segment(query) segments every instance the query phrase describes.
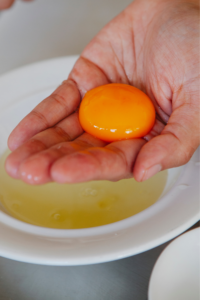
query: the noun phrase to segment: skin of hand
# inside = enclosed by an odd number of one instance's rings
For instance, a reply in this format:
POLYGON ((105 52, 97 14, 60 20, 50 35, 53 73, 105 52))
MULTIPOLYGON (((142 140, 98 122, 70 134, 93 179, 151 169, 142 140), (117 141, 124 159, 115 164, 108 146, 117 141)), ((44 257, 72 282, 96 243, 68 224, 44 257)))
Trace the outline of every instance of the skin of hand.
MULTIPOLYGON (((0 10, 7 9, 9 8, 14 4, 15 0, 0 0, 0 10)), ((33 1, 31 0, 22 0, 27 2, 29 1, 33 1)))
POLYGON ((106 26, 99 33, 84 50, 67 79, 49 97, 44 100, 29 114, 23 119, 10 135, 8 145, 12 152, 6 162, 6 170, 12 177, 21 179, 30 184, 41 184, 53 181, 61 183, 72 183, 104 179, 115 181, 134 176, 136 180, 140 182, 145 180, 162 170, 179 166, 187 163, 200 143, 199 128, 199 89, 200 85, 199 62, 199 5, 197 1, 169 0, 136 0, 106 26), (80 125, 77 111, 81 100, 86 91, 98 86, 112 82, 124 83, 132 85, 144 91, 152 100, 156 108, 157 118, 154 128, 144 139, 133 139, 114 142, 108 144, 84 132, 80 125))

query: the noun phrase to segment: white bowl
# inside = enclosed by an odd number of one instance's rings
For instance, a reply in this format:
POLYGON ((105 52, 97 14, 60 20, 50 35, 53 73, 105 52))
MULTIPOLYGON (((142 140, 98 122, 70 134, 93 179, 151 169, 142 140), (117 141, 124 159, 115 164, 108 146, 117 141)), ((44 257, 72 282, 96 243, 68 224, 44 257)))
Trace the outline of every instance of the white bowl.
POLYGON ((190 300, 200 300, 200 228, 197 228, 182 235, 169 244, 167 248, 162 252, 155 265, 150 279, 148 295, 148 300, 190 300))
MULTIPOLYGON (((55 265, 72 265, 89 264, 110 261, 130 256, 147 250, 157 246, 173 238, 194 224, 199 218, 199 169, 198 150, 193 156, 189 163, 183 167, 169 170, 168 180, 163 193, 158 201, 152 206, 138 214, 124 220, 108 225, 85 229, 71 230, 64 230, 44 228, 28 224, 15 219, 1 210, 0 213, 0 255, 9 258, 21 261, 33 263, 55 265)), ((11 131, 24 116, 44 98, 52 92, 68 75, 77 57, 66 57, 46 61, 21 68, 13 71, 0 77, 0 156, 7 149, 7 139, 11 131)))

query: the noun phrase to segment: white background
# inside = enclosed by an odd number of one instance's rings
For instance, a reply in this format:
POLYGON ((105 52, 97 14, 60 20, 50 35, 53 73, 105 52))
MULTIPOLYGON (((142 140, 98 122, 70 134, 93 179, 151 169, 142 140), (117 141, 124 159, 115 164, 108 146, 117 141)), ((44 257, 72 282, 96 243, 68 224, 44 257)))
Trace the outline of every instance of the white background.
POLYGON ((125 8, 128 4, 132 2, 131 0, 35 0, 29 3, 18 0, 11 9, 0 13, 0 74, 17 67, 37 61, 47 59, 54 57, 76 54, 80 54, 83 49, 87 44, 105 24, 125 8))

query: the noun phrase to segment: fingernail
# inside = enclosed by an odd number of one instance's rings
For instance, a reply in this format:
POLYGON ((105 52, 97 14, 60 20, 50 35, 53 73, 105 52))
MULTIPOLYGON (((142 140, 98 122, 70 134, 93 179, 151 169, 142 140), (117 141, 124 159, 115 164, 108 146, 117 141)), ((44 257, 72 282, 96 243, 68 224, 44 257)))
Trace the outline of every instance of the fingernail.
POLYGON ((150 178, 156 174, 160 171, 162 170, 162 166, 160 164, 156 164, 158 165, 155 165, 151 167, 145 171, 143 177, 142 176, 142 181, 146 180, 150 178))

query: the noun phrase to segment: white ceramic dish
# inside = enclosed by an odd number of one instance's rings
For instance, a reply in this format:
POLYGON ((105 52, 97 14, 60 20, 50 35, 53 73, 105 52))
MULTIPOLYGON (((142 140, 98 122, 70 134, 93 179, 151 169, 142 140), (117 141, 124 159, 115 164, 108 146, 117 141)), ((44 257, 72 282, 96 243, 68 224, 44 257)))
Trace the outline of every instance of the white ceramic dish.
MULTIPOLYGON (((189 163, 183 167, 169 170, 169 177, 164 191, 159 201, 149 208, 134 216, 113 224, 92 228, 76 230, 61 230, 38 227, 24 223, 13 218, 0 210, 0 255, 9 258, 32 263, 58 265, 68 265, 89 264, 109 261, 127 257, 145 251, 161 244, 173 238, 194 224, 199 218, 199 149, 194 155, 189 163)), ((36 105, 44 98, 52 92, 56 86, 66 79, 77 57, 65 57, 34 64, 13 71, 0 77, 0 156, 6 150, 8 136, 12 130, 23 117, 36 105)))
POLYGON ((162 253, 158 259, 154 267, 151 277, 149 285, 148 300, 190 300, 200 300, 200 228, 197 228, 182 235, 173 241, 162 253))

